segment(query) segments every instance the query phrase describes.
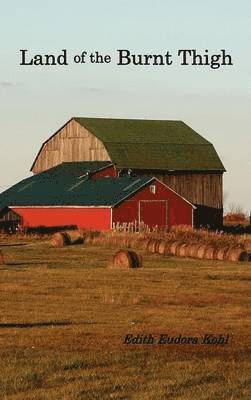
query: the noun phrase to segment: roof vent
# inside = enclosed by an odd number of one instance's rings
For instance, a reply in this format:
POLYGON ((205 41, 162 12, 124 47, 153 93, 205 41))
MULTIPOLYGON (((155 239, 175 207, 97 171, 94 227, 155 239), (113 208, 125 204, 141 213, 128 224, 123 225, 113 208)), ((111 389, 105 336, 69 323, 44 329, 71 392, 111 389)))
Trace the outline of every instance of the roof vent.
POLYGON ((87 170, 86 173, 78 177, 78 179, 87 178, 88 179, 91 175, 91 170, 87 170))

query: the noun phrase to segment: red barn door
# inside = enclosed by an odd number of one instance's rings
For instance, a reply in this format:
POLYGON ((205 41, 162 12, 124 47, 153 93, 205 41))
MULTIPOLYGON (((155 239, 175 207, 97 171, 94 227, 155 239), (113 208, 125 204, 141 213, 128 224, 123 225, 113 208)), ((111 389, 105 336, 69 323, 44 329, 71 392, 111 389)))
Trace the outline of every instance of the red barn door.
POLYGON ((158 226, 162 227, 166 227, 168 224, 168 202, 164 200, 143 200, 139 201, 139 220, 150 227, 158 226))

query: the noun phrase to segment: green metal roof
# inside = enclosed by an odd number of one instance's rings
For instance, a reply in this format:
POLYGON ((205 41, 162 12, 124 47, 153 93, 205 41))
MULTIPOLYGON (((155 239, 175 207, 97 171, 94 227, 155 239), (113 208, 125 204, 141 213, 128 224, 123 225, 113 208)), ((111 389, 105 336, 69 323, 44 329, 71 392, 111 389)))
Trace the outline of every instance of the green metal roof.
POLYGON ((92 173, 99 171, 111 165, 114 165, 109 161, 80 161, 78 162, 64 162, 58 165, 40 173, 39 175, 45 177, 48 175, 49 178, 53 178, 54 180, 57 176, 58 177, 64 178, 65 175, 73 176, 73 177, 77 176, 78 177, 83 175, 87 173, 88 171, 92 173))
POLYGON ((173 170, 208 171, 225 171, 224 167, 212 144, 201 136, 182 121, 146 120, 118 119, 94 118, 77 118, 73 118, 102 141, 112 161, 119 168, 152 169, 173 170))
POLYGON ((67 167, 62 165, 23 180, 4 192, 0 194, 0 211, 9 206, 97 206, 114 206, 140 189, 153 180, 153 178, 144 176, 140 177, 128 177, 114 178, 108 177, 95 180, 83 175, 81 170, 81 175, 73 174, 71 166, 67 167))

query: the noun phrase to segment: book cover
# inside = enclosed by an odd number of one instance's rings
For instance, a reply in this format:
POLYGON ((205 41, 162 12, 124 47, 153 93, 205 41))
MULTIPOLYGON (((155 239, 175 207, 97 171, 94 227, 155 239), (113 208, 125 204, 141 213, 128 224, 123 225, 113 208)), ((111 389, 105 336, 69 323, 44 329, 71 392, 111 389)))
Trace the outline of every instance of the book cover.
POLYGON ((0 194, 0 399, 167 400, 250 399, 250 278, 251 244, 250 215, 250 144, 250 73, 251 4, 248 0, 211 2, 162 0, 55 1, 13 1, 1 5, 0 88, 1 105, 0 194))

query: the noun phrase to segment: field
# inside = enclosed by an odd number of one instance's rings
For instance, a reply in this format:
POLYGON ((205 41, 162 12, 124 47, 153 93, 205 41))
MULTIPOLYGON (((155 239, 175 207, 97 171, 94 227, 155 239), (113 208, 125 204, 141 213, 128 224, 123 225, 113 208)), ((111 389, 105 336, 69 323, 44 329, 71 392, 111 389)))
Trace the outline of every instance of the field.
POLYGON ((0 399, 31 400, 93 399, 142 400, 176 399, 183 400, 239 400, 251 400, 250 356, 250 263, 185 259, 142 252, 144 268, 135 270, 108 270, 105 265, 117 248, 103 244, 98 247, 79 245, 53 249, 45 239, 13 239, 1 239, 0 248, 6 258, 6 265, 1 266, 0 283, 0 309, 1 313, 0 330, 0 399), (199 344, 123 344, 126 334, 152 335, 157 341, 160 335, 199 337, 199 344), (228 344, 200 344, 204 334, 229 335, 228 344))

